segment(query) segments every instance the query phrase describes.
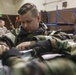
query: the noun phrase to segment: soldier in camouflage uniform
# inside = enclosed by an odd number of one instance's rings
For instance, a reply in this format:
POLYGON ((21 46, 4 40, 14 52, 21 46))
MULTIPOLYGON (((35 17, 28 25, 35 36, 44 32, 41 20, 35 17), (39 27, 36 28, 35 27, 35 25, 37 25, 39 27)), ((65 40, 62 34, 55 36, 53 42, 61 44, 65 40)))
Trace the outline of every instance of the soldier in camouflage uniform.
MULTIPOLYGON (((40 22, 39 14, 37 8, 34 4, 30 3, 26 3, 22 6, 21 7, 18 12, 20 14, 21 24, 22 22, 21 27, 19 33, 15 33, 15 30, 10 31, 13 33, 8 33, 4 35, 1 37, 0 38, 0 49, 3 49, 4 46, 1 45, 5 45, 7 47, 8 45, 9 48, 16 47, 16 48, 21 50, 25 50, 25 48, 28 49, 31 47, 28 47, 34 44, 38 41, 42 41, 40 40, 44 41, 45 40, 52 39, 50 40, 57 39, 60 43, 60 39, 61 40, 71 39, 74 40, 74 37, 65 33, 64 33, 60 31, 50 32, 52 31, 48 32, 46 31, 47 29, 46 25, 44 23, 40 22), (45 34, 45 33, 47 33, 46 37, 45 34)), ((54 48, 56 45, 56 41, 52 41, 53 45, 54 48)))
POLYGON ((34 4, 30 3, 26 3, 22 6, 21 7, 18 12, 20 16, 21 24, 19 31, 20 32, 16 32, 16 29, 12 30, 11 31, 11 32, 6 34, 2 36, 0 40, 3 42, 7 42, 7 44, 11 49, 11 47, 15 47, 21 43, 23 42, 30 41, 33 36, 40 35, 45 35, 47 31, 47 26, 43 23, 40 21, 40 18, 39 13, 37 8, 34 4))
MULTIPOLYGON (((40 35, 45 35, 47 30, 47 26, 43 23, 40 21, 40 17, 36 6, 34 4, 30 3, 27 3, 25 4, 20 8, 18 12, 20 16, 21 22, 21 26, 18 33, 17 31, 16 33, 16 29, 12 30, 10 30, 12 31, 6 34, 1 37, 0 38, 0 46, 1 50, 0 48, 0 54, 2 54, 2 49, 6 48, 3 46, 7 46, 5 47, 9 46, 9 48, 15 47, 19 44, 23 42, 30 41, 33 36, 40 35)), ((0 71, 0 75, 2 70, 2 68, 0 71)), ((4 49, 3 51, 5 51, 4 49)))
MULTIPOLYGON (((39 59, 36 57, 40 57, 38 58, 42 59, 41 56, 42 55, 48 53, 53 54, 57 53, 63 55, 65 56, 63 57, 70 57, 71 55, 75 55, 75 51, 76 43, 74 42, 75 40, 74 41, 75 36, 71 35, 65 33, 60 31, 50 32, 49 31, 48 36, 46 35, 45 37, 46 29, 47 29, 46 25, 45 25, 39 21, 39 14, 36 13, 38 13, 37 10, 36 6, 32 4, 28 3, 27 3, 25 4, 20 8, 19 12, 22 24, 21 29, 20 27, 20 32, 16 34, 15 32, 14 33, 12 32, 15 31, 15 30, 10 31, 13 33, 11 35, 11 33, 10 33, 3 35, 0 39, 1 43, 0 41, 0 54, 4 54, 2 53, 5 52, 7 50, 9 50, 9 48, 16 47, 17 49, 21 49, 22 50, 26 48, 27 49, 33 49, 34 54, 34 58, 39 59), (35 30, 34 26, 31 27, 32 23, 31 25, 32 21, 31 23, 32 20, 34 25, 35 25, 36 29, 35 30), (27 17, 28 18, 29 16, 30 15, 31 17, 32 18, 27 20, 26 18, 27 17), (25 15, 26 17, 24 17, 25 15), (37 23, 37 27, 36 25, 37 23), (28 28, 29 26, 30 28, 28 28), (33 11, 34 10, 36 11, 33 11), (28 17, 27 16, 28 14, 28 17), (29 23, 31 24, 28 24, 29 23)), ((6 59, 4 59, 3 62, 4 64, 6 61, 6 59)), ((14 50, 10 53, 14 53, 15 54, 14 50)), ((25 55, 26 57, 26 54, 25 55)))

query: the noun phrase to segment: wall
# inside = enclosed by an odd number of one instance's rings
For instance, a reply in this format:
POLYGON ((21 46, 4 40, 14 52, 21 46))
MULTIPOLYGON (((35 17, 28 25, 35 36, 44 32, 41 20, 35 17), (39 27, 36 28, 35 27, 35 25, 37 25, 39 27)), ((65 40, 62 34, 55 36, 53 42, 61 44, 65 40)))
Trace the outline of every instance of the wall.
POLYGON ((0 14, 12 14, 10 15, 15 14, 15 6, 13 5, 13 1, 11 0, 0 0, 0 14))
POLYGON ((66 9, 71 8, 75 8, 76 6, 76 0, 45 0, 44 5, 46 10, 49 11, 56 10, 56 6, 58 6, 58 10, 59 8, 60 10, 63 9, 62 4, 62 3, 66 1, 67 2, 67 6, 66 9))
POLYGON ((74 31, 74 22, 76 19, 75 15, 76 13, 75 12, 76 8, 70 8, 72 9, 67 9, 54 11, 50 11, 50 23, 51 27, 50 25, 50 30, 52 30, 56 29, 56 26, 51 25, 54 23, 58 25, 58 29, 61 29, 62 31, 69 32, 73 33, 74 31), (57 21, 56 22, 56 20, 57 20, 57 21))
POLYGON ((0 0, 0 14, 9 14, 13 15, 17 14, 17 12, 21 5, 22 5, 27 2, 32 2, 37 5, 37 6, 40 12, 40 10, 42 10, 51 11, 56 10, 56 6, 58 6, 58 9, 61 9, 59 10, 63 9, 62 4, 63 2, 67 1, 67 8, 65 9, 70 8, 75 8, 76 6, 76 0, 71 1, 73 0, 0 0), (14 3, 14 1, 15 1, 15 2, 14 3))

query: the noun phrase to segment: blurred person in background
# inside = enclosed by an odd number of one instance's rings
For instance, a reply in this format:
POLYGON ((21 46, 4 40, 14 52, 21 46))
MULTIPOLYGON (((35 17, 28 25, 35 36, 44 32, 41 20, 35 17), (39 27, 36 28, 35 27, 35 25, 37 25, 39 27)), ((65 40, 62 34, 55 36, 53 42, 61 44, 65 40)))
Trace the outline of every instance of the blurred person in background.
POLYGON ((3 35, 8 32, 8 30, 5 26, 5 21, 4 20, 0 20, 0 35, 3 35))

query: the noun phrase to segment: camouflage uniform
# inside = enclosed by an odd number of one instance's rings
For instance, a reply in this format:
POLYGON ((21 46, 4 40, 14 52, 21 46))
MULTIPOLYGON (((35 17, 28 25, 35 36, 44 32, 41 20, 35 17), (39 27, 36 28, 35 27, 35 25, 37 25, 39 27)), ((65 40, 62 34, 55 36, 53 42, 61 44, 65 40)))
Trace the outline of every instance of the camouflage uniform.
MULTIPOLYGON (((8 51, 5 53, 5 55, 4 54, 2 60, 4 60, 4 57, 9 59, 6 60, 6 63, 3 64, 8 66, 8 67, 10 67, 10 71, 11 71, 10 75, 24 75, 25 74, 25 75, 76 75, 76 65, 70 60, 66 58, 60 58, 58 57, 58 58, 54 58, 49 60, 49 61, 36 61, 36 60, 33 60, 31 61, 29 60, 29 61, 26 61, 27 60, 21 59, 19 58, 19 54, 17 52, 15 54, 11 54, 11 55, 14 55, 9 57, 8 55, 6 55, 6 53, 8 54, 10 51, 8 51), (5 57, 5 55, 7 56, 5 57), (16 54, 17 54, 17 55, 16 54)), ((12 51, 12 50, 11 50, 12 51)), ((15 51, 16 51, 16 50, 15 51)), ((18 51, 18 50, 17 50, 18 51)))
POLYGON ((55 59, 55 60, 40 62, 33 61, 31 62, 18 62, 18 63, 11 66, 13 73, 13 75, 25 75, 23 74, 28 75, 76 75, 76 70, 75 63, 74 65, 71 61, 64 59, 55 59), (22 64, 22 66, 18 66, 21 65, 22 64), (68 71, 67 72, 67 70, 68 70, 68 71))

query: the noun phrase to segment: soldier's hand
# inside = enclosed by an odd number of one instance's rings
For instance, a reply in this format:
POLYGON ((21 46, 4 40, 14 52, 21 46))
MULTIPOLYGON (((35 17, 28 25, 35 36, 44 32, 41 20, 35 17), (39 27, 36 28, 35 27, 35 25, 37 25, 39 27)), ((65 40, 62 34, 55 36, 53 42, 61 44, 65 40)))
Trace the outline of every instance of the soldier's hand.
POLYGON ((0 45, 0 55, 2 55, 5 51, 9 50, 9 47, 8 47, 4 45, 0 45))
POLYGON ((25 50, 27 46, 28 47, 29 47, 31 43, 32 42, 25 42, 21 43, 15 47, 20 50, 25 50))

